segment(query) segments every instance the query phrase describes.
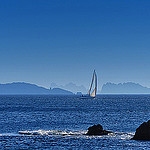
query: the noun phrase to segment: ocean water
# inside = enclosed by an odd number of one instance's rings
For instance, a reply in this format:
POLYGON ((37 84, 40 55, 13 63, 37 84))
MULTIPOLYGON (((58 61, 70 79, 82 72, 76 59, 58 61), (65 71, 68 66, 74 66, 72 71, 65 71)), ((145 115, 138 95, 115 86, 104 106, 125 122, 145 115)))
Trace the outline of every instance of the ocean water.
POLYGON ((150 141, 140 141, 130 140, 133 136, 138 126, 145 121, 148 121, 150 118, 150 95, 99 95, 93 100, 80 99, 76 96, 0 96, 0 149, 51 149, 55 150, 62 149, 108 149, 150 149, 150 141), (108 135, 102 136, 91 136, 83 135, 87 132, 87 128, 95 124, 101 124, 104 129, 112 131, 113 133, 108 135))

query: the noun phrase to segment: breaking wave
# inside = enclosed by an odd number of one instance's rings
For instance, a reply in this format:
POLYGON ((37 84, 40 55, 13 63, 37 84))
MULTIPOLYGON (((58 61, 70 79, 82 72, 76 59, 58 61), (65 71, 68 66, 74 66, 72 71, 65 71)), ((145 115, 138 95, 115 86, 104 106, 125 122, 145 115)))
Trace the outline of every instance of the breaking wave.
POLYGON ((46 130, 48 131, 44 130, 37 130, 33 131, 20 131, 17 133, 24 135, 42 135, 42 136, 46 135, 44 136, 48 135, 46 136, 53 135, 60 135, 64 136, 75 135, 81 136, 79 135, 85 135, 87 136, 85 137, 92 138, 111 138, 120 139, 127 140, 131 139, 134 135, 134 133, 117 132, 111 133, 107 135, 94 136, 90 136, 86 135, 87 132, 87 130, 77 131, 61 130, 46 130))
POLYGON ((17 132, 20 134, 29 135, 82 135, 86 134, 87 131, 73 131, 63 130, 65 131, 61 130, 47 130, 49 131, 41 130, 37 130, 35 131, 21 131, 17 132))

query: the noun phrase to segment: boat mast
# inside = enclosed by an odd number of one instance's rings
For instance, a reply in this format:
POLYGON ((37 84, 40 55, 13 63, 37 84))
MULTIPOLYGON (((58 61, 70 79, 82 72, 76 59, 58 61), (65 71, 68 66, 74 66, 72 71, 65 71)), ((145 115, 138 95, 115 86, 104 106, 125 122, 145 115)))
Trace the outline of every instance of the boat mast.
POLYGON ((97 88, 97 76, 95 72, 95 94, 96 96, 97 88))

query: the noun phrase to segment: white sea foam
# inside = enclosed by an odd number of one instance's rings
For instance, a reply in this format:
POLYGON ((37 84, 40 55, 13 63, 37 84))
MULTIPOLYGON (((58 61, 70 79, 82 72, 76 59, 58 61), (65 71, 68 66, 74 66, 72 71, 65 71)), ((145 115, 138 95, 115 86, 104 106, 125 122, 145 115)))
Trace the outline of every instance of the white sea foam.
POLYGON ((131 139, 134 135, 134 133, 120 132, 115 132, 112 134, 112 138, 113 137, 120 139, 127 140, 131 139))
POLYGON ((47 130, 49 131, 41 130, 37 130, 35 131, 21 131, 17 132, 20 134, 29 135, 82 135, 86 133, 88 131, 75 131, 61 130, 47 130))
MULTIPOLYGON (((77 135, 85 135, 87 132, 87 130, 77 131, 61 130, 46 130, 48 131, 44 130, 36 130, 34 131, 21 131, 17 132, 20 134, 27 135, 48 135, 46 136, 51 135, 60 135, 64 136, 77 135)), ((118 132, 113 132, 115 133, 111 133, 107 135, 94 136, 90 136, 86 135, 86 138, 103 138, 101 137, 110 138, 115 138, 120 139, 127 140, 131 139, 134 135, 134 133, 130 133, 118 132)))
POLYGON ((1 133, 0 136, 18 136, 18 134, 14 133, 1 133))

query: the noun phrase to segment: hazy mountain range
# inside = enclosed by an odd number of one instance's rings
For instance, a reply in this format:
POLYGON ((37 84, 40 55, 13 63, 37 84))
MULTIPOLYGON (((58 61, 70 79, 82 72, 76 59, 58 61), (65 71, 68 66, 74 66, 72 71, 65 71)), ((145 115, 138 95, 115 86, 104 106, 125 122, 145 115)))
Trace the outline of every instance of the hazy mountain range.
MULTIPOLYGON (((85 87, 83 86, 78 86, 75 84, 71 83, 67 84, 64 86, 59 86, 54 83, 51 84, 51 88, 49 89, 35 85, 35 84, 26 83, 22 82, 16 82, 14 83, 0 84, 0 93, 1 95, 5 94, 6 95, 25 94, 39 94, 58 95, 70 95, 74 94, 78 92, 86 93, 87 91, 85 87)), ((117 84, 111 83, 107 83, 103 85, 100 93, 105 94, 143 94, 150 94, 150 88, 144 87, 139 84, 130 82, 126 82, 128 83, 121 83, 117 84)))
POLYGON ((150 88, 144 87, 141 85, 137 83, 128 82, 126 83, 118 83, 120 84, 108 83, 104 84, 102 87, 101 93, 105 93, 112 94, 110 93, 114 94, 118 94, 122 93, 123 94, 127 94, 131 93, 136 94, 142 93, 143 94, 150 94, 150 88))
POLYGON ((51 83, 50 87, 53 88, 59 88, 64 89, 70 91, 74 93, 80 92, 85 93, 87 93, 88 90, 82 85, 79 86, 73 83, 69 83, 65 85, 58 85, 55 83, 51 83))
POLYGON ((59 88, 47 89, 43 87, 38 86, 34 84, 27 83, 21 82, 16 82, 16 83, 0 84, 0 94, 6 94, 10 95, 21 94, 41 94, 56 95, 72 95, 73 93, 69 91, 65 90, 59 88))

